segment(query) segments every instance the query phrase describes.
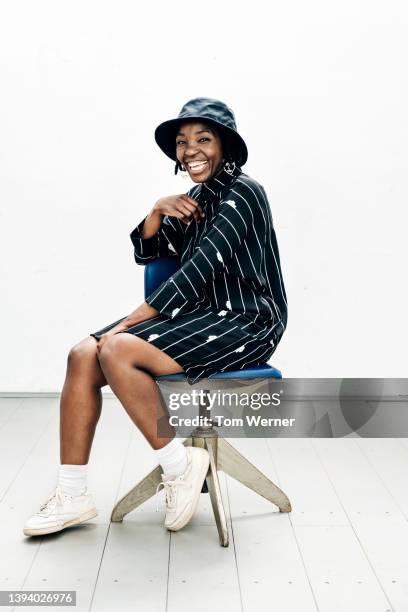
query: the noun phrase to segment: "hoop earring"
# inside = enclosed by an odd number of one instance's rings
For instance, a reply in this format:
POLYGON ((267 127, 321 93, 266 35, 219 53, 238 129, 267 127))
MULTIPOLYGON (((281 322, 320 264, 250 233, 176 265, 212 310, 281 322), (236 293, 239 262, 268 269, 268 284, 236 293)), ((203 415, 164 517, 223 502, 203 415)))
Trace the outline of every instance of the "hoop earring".
POLYGON ((229 175, 233 175, 234 172, 236 167, 235 161, 232 161, 232 164, 230 161, 226 161, 224 164, 224 169, 229 175))

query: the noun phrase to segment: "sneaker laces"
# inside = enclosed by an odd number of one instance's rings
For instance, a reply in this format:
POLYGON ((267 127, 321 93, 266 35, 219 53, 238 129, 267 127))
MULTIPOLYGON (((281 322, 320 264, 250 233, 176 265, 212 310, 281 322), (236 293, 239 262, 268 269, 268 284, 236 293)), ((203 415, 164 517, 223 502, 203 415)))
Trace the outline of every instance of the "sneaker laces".
POLYGON ((65 493, 61 487, 57 487, 56 489, 44 503, 41 507, 38 514, 43 515, 48 515, 53 511, 57 505, 61 506, 64 502, 64 498, 69 496, 65 493))
MULTIPOLYGON (((180 474, 176 479, 172 480, 165 480, 159 483, 156 488, 156 498, 160 491, 160 487, 164 487, 165 492, 166 504, 166 510, 173 510, 176 504, 177 498, 178 487, 182 486, 187 487, 191 487, 191 483, 184 481, 184 476, 180 474)), ((159 499, 157 498, 156 512, 160 511, 159 510, 159 499)))

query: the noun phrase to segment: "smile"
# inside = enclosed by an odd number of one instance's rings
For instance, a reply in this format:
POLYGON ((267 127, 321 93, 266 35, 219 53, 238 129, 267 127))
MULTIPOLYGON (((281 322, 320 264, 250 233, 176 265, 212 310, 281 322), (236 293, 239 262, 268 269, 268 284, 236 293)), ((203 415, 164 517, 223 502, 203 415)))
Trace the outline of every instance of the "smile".
POLYGON ((208 162, 206 161, 193 161, 195 162, 190 162, 187 164, 192 174, 199 174, 206 166, 208 162))

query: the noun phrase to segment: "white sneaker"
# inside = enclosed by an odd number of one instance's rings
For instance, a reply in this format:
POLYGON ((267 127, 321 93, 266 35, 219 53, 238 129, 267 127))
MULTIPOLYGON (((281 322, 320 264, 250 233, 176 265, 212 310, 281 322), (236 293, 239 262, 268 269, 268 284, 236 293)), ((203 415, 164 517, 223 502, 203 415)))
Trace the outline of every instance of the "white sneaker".
POLYGON ((34 514, 25 524, 23 530, 24 534, 28 536, 42 535, 56 532, 88 520, 94 517, 98 514, 91 495, 86 490, 82 495, 76 496, 72 496, 64 492, 61 487, 56 487, 55 491, 46 501, 41 507, 38 513, 34 514))
POLYGON ((156 494, 163 486, 166 494, 166 507, 165 526, 172 531, 177 531, 184 527, 191 519, 196 511, 203 483, 208 471, 209 465, 209 455, 207 450, 199 447, 187 447, 188 464, 185 472, 176 478, 162 474, 162 482, 157 485, 156 494))

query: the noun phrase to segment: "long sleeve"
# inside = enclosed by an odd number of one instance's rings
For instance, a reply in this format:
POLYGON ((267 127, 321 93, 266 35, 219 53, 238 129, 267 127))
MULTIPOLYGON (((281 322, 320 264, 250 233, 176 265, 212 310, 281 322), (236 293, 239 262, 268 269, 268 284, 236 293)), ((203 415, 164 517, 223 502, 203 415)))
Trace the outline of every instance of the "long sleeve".
POLYGON ((161 256, 180 256, 181 258, 185 227, 179 219, 175 217, 164 216, 162 220, 161 226, 156 234, 148 238, 142 238, 142 231, 148 214, 146 216, 136 227, 131 233, 130 237, 134 247, 134 257, 137 264, 144 265, 149 261, 151 261, 161 256))
POLYGON ((172 318, 187 304, 194 303, 201 299, 206 284, 218 275, 229 262, 244 241, 248 233, 254 231, 254 227, 258 226, 262 219, 259 201, 253 191, 244 183, 238 182, 232 185, 220 203, 216 213, 193 256, 174 274, 157 288, 145 301, 151 305, 160 312, 172 318))

